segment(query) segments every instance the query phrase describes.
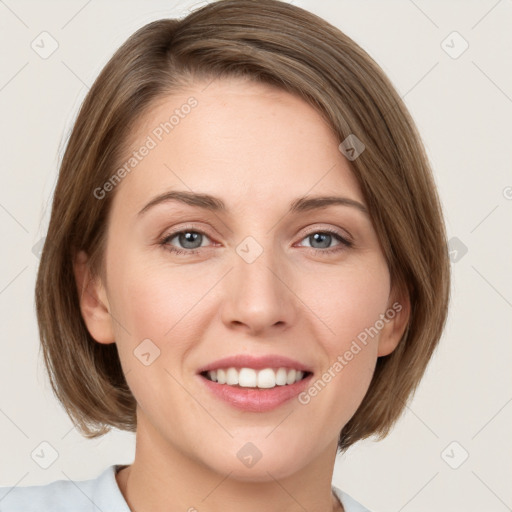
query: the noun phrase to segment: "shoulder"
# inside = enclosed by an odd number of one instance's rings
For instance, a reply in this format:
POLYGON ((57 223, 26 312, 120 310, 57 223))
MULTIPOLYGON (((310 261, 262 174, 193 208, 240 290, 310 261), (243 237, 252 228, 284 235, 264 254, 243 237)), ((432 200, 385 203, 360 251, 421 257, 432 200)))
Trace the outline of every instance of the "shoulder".
POLYGON ((43 485, 20 487, 16 486, 10 487, 0 487, 0 512, 68 512, 72 506, 73 512, 90 512, 100 510, 108 510, 112 512, 130 512, 128 507, 120 491, 115 478, 116 466, 112 465, 105 469, 100 475, 93 479, 77 481, 63 479, 43 485))
POLYGON ((371 511, 358 502, 348 494, 344 492, 340 489, 335 486, 332 486, 332 490, 342 503, 345 512, 371 512, 371 511))

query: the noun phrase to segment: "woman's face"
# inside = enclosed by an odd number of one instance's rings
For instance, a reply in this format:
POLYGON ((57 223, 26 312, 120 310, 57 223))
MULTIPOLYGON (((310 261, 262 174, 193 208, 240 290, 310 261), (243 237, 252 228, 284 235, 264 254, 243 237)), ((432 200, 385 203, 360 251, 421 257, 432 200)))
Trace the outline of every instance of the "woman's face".
POLYGON ((167 97, 154 106, 137 127, 127 159, 135 157, 117 188, 110 213, 106 251, 106 281, 92 290, 100 301, 93 315, 82 308, 91 334, 100 343, 116 343, 127 382, 137 401, 138 439, 155 458, 178 453, 208 468, 237 479, 264 480, 281 477, 334 456, 340 430, 354 414, 368 388, 378 356, 393 351, 402 332, 391 292, 388 268, 356 180, 338 147, 339 143, 318 112, 298 97, 266 85, 236 80, 217 80, 210 84, 200 83, 186 92, 167 97), (199 372, 206 367, 223 370, 232 367, 249 369, 228 373, 230 379, 240 375, 243 385, 215 384, 199 372), (192 198, 196 193, 216 199, 164 200, 146 206, 162 194, 180 191, 192 198), (282 377, 294 381, 293 372, 269 372, 281 367, 308 370, 306 381, 282 385, 282 377), (240 360, 220 364, 215 361, 234 356, 271 357, 267 360, 240 360), (313 199, 325 196, 345 199, 324 205, 313 199), (260 383, 267 388, 255 389, 253 380, 264 367, 260 383), (273 374, 281 384, 274 386, 273 374))

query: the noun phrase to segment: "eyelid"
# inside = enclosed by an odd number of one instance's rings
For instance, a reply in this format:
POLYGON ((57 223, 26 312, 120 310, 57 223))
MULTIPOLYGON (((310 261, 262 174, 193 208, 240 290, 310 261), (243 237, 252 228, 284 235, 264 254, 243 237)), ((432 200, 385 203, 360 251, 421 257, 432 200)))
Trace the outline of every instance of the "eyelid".
MULTIPOLYGON (((158 237, 158 241, 161 242, 165 240, 169 240, 185 232, 195 232, 207 237, 210 241, 215 242, 214 237, 208 233, 208 230, 201 228, 195 226, 190 224, 185 224, 185 225, 172 228, 170 231, 165 230, 163 234, 158 237)), ((208 247, 201 247, 201 249, 205 249, 208 247)), ((194 250, 193 248, 188 251, 194 250)), ((216 244, 211 244, 212 246, 216 244)))
MULTIPOLYGON (((303 229, 307 230, 300 235, 302 239, 314 233, 321 232, 326 232, 338 235, 339 236, 347 241, 352 243, 354 239, 350 232, 345 229, 329 226, 321 226, 316 225, 303 229)), ((174 236, 185 231, 194 231, 206 236, 211 239, 215 238, 206 230, 198 227, 190 223, 185 223, 185 225, 173 228, 169 233, 164 232, 158 239, 168 238, 170 235, 174 236)))
MULTIPOLYGON (((200 229, 190 224, 177 227, 159 237, 158 242, 160 246, 164 246, 169 251, 178 254, 185 254, 192 255, 219 245, 212 236, 208 234, 207 230, 200 229), (206 246, 202 246, 192 249, 183 249, 172 245, 168 242, 184 232, 194 232, 206 237, 213 243, 206 246)), ((354 247, 354 241, 351 234, 344 230, 349 236, 342 234, 340 228, 313 226, 308 228, 306 232, 301 234, 299 239, 299 243, 313 234, 318 233, 323 233, 331 235, 337 239, 338 244, 333 247, 320 249, 308 246, 310 249, 316 253, 327 255, 337 253, 342 250, 354 247)))
POLYGON ((325 232, 335 234, 346 241, 348 243, 354 243, 354 237, 346 229, 342 229, 337 227, 327 226, 320 226, 316 225, 310 228, 312 229, 307 228, 307 231, 303 234, 301 239, 315 233, 320 232, 325 232))

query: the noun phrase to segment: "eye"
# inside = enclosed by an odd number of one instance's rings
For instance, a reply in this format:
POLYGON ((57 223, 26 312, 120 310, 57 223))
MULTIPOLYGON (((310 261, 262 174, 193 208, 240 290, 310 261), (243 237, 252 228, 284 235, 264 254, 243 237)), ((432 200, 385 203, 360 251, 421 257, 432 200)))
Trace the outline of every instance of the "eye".
MULTIPOLYGON (((208 244, 204 244, 205 240, 210 240, 210 237, 203 232, 195 229, 183 229, 165 235, 158 243, 167 250, 176 254, 185 255, 198 254, 200 248, 208 247, 208 244), (179 244, 181 248, 174 245, 179 244)), ((310 244, 305 246, 320 254, 326 254, 335 253, 344 250, 353 246, 353 243, 334 230, 325 229, 314 231, 307 235, 301 240, 307 240, 310 244), (332 246, 333 241, 338 243, 332 246)))
POLYGON ((303 240, 308 240, 311 248, 318 253, 331 253, 341 251, 346 249, 352 247, 353 243, 335 231, 331 230, 317 230, 307 235, 303 240), (333 241, 339 242, 333 247, 330 246, 333 241))
POLYGON ((186 230, 177 231, 173 233, 165 235, 159 242, 160 245, 165 247, 168 250, 177 254, 194 254, 198 253, 197 249, 204 246, 202 242, 209 237, 204 233, 200 231, 191 229, 184 229, 186 230), (170 243, 174 240, 181 245, 183 249, 176 247, 170 243))

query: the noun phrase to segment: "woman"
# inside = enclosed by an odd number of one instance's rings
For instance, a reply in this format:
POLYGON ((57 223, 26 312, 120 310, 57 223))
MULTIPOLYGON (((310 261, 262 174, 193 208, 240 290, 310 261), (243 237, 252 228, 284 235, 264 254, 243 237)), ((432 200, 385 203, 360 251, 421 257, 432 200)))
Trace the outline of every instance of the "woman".
POLYGON ((220 0, 177 20, 160 20, 144 26, 126 41, 101 72, 82 105, 62 161, 36 286, 37 313, 44 355, 54 392, 83 436, 103 436, 111 427, 136 432, 136 456, 131 466, 112 465, 94 480, 1 490, 3 511, 51 509, 73 505, 73 510, 259 510, 357 511, 368 510, 330 482, 336 455, 367 436, 386 436, 418 384, 444 328, 449 294, 449 271, 444 224, 434 181, 419 137, 406 108, 381 70, 362 49, 332 25, 300 8, 280 1, 220 0))

